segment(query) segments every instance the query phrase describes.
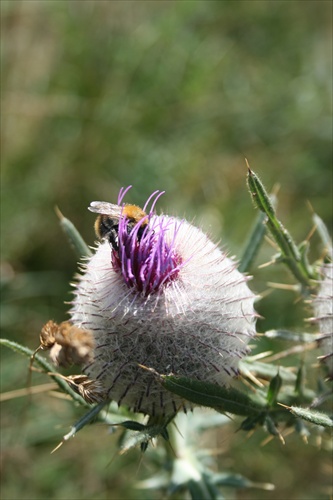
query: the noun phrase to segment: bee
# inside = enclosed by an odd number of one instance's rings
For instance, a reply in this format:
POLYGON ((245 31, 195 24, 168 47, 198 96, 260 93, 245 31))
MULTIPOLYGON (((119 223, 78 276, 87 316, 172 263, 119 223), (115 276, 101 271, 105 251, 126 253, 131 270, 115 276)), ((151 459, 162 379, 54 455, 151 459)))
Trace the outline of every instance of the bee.
POLYGON ((94 225, 95 232, 98 238, 108 240, 115 251, 118 251, 118 239, 119 223, 121 218, 125 218, 128 220, 127 229, 128 233, 134 228, 136 224, 142 220, 142 222, 137 232, 137 238, 140 240, 148 224, 148 216, 141 208, 135 205, 126 204, 122 206, 105 202, 95 201, 90 204, 89 210, 99 214, 94 225))

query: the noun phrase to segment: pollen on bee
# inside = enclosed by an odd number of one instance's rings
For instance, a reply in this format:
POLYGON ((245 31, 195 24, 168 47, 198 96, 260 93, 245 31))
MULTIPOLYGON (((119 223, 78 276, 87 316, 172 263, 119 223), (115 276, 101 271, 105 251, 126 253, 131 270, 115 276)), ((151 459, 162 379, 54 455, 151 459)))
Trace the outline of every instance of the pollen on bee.
MULTIPOLYGON (((132 220, 136 222, 139 222, 140 220, 145 218, 147 214, 139 207, 135 205, 124 205, 122 212, 123 215, 127 218, 132 220)), ((146 219, 141 223, 145 225, 148 224, 148 220, 146 219)))

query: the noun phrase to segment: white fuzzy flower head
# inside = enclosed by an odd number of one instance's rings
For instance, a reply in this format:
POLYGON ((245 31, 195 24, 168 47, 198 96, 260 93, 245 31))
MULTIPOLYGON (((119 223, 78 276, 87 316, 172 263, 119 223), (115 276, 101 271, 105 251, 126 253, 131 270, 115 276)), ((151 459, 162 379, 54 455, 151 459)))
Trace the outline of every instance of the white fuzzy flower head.
POLYGON ((135 224, 129 222, 122 199, 127 191, 121 190, 117 204, 122 207, 116 230, 117 241, 107 239, 99 244, 94 255, 86 265, 84 273, 77 284, 71 314, 71 321, 75 326, 93 331, 95 346, 93 361, 84 367, 84 374, 102 384, 107 398, 128 406, 132 410, 154 416, 171 416, 181 409, 185 410, 191 405, 162 388, 152 373, 139 366, 143 365, 163 374, 174 374, 226 386, 238 372, 238 362, 248 352, 247 343, 255 334, 254 295, 247 286, 247 278, 238 271, 235 262, 226 256, 203 232, 186 221, 164 215, 154 215, 153 208, 159 195, 154 192, 155 200, 147 216, 135 224))

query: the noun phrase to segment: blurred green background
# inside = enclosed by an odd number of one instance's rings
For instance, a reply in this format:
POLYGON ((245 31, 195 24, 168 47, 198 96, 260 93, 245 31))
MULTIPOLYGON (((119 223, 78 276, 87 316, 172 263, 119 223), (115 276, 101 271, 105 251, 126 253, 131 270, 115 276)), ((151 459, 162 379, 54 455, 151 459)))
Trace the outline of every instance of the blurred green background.
MULTIPOLYGON (((142 204, 154 189, 166 190, 156 209, 193 219, 238 257, 255 215, 245 184, 245 156, 269 189, 280 182, 278 213, 298 241, 305 239, 312 226, 307 199, 328 225, 332 226, 332 46, 331 41, 332 3, 327 1, 49 1, 1 0, 2 124, 1 240, 2 335, 35 348, 41 326, 49 319, 65 320, 71 280, 76 269, 76 258, 59 227, 53 207, 58 206, 75 224, 89 244, 94 244, 93 215, 86 210, 91 200, 116 201, 120 186, 134 185, 125 201, 142 204)), ((140 453, 114 458, 116 438, 108 435, 104 425, 87 428, 54 455, 48 454, 83 410, 45 394, 31 398, 15 398, 2 403, 2 499, 74 499, 163 498, 155 494, 134 490, 131 483, 151 474, 148 461, 139 467, 140 453)), ((328 498, 331 472, 328 453, 291 436, 283 449, 277 440, 261 449, 264 432, 260 431, 248 441, 243 433, 234 434, 237 424, 217 437, 221 445, 220 468, 242 473, 254 481, 276 483, 275 492, 241 491, 235 495, 238 499, 328 498)), ((303 319, 311 314, 301 304, 293 307, 293 293, 274 291, 257 306, 264 318, 258 330, 281 327, 304 329, 303 319)), ((3 392, 26 387, 27 360, 2 350, 2 388, 3 392)), ((286 270, 278 269, 254 270, 253 289, 264 293, 267 281, 292 282, 286 270)), ((268 261, 274 251, 266 244, 256 264, 268 261)), ((320 256, 319 242, 313 237, 312 258, 320 256)), ((34 375, 34 384, 49 382, 46 378, 34 375)), ((266 345, 256 343, 255 351, 265 350, 266 345)))

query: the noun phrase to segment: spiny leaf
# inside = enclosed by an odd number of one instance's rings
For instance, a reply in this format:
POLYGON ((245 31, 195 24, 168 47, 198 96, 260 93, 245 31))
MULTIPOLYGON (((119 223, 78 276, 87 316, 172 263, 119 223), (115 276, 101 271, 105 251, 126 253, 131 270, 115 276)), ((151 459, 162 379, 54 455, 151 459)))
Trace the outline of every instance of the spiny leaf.
POLYGON ((315 213, 313 215, 313 221, 315 224, 319 235, 327 251, 328 256, 332 258, 333 254, 333 251, 332 240, 330 236, 329 232, 325 224, 321 218, 315 213))
POLYGON ((120 426, 125 428, 126 429, 134 431, 143 431, 146 427, 145 425, 135 421, 126 421, 119 423, 120 426))
POLYGON ((276 401, 277 401, 277 397, 282 385, 282 379, 278 372, 271 380, 269 386, 267 394, 267 405, 271 407, 271 406, 275 405, 276 401))
POLYGON ((333 426, 333 419, 324 413, 313 410, 308 408, 304 408, 292 406, 289 407, 284 405, 280 405, 285 407, 288 410, 294 415, 305 420, 320 426, 332 428, 333 426))
POLYGON ((295 386, 295 393, 299 395, 301 397, 303 397, 304 393, 304 383, 305 373, 304 364, 302 363, 298 370, 297 375, 295 386))
POLYGON ((70 432, 65 435, 62 440, 52 452, 52 453, 56 451, 61 445, 72 437, 74 437, 76 433, 93 420, 100 412, 107 403, 106 401, 96 405, 95 407, 91 408, 89 412, 88 412, 79 419, 71 428, 70 432))
POLYGON ((61 227, 68 239, 70 245, 73 249, 79 258, 87 257, 91 257, 92 253, 88 246, 77 229, 71 221, 65 217, 63 215, 60 210, 56 206, 56 213, 59 219, 61 227))
POLYGON ((196 404, 213 408, 218 411, 223 412, 229 412, 237 415, 248 416, 262 412, 266 408, 264 402, 258 402, 251 398, 246 394, 241 392, 234 388, 228 388, 205 382, 184 378, 186 377, 164 376, 161 376, 161 384, 168 390, 196 404))
POLYGON ((212 474, 212 478, 215 484, 222 486, 227 486, 237 488, 256 488, 270 491, 275 489, 274 485, 270 483, 259 483, 253 482, 240 474, 224 473, 215 473, 217 474, 212 474))
POLYGON ((298 333, 287 330, 269 330, 264 333, 265 337, 272 339, 284 340, 292 342, 297 342, 297 343, 301 342, 308 343, 315 341, 317 339, 316 335, 308 333, 298 333))
POLYGON ((244 273, 249 271, 254 260, 259 250, 261 244, 264 238, 266 231, 266 227, 264 223, 266 219, 266 215, 261 212, 258 215, 253 228, 251 232, 248 240, 245 246, 238 268, 240 272, 244 273))
POLYGON ((247 180, 250 193, 255 204, 259 210, 266 214, 267 218, 267 226, 280 249, 282 259, 299 282, 307 289, 311 288, 312 284, 310 280, 315 278, 312 268, 308 264, 306 257, 306 251, 303 252, 303 256, 287 230, 278 219, 270 199, 262 183, 256 174, 248 167, 248 173, 247 180))

